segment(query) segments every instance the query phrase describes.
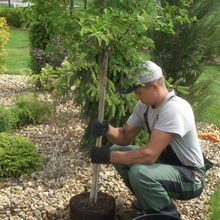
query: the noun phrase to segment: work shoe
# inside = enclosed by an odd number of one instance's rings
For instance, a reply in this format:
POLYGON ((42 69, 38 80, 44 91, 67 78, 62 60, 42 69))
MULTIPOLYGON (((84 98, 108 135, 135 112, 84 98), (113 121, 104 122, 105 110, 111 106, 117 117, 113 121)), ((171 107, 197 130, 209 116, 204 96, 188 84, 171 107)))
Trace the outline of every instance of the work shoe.
POLYGON ((115 200, 115 212, 117 212, 126 202, 127 201, 125 197, 122 196, 118 196, 115 200))
POLYGON ((141 206, 138 200, 132 200, 131 203, 131 207, 139 211, 143 211, 144 210, 141 206))

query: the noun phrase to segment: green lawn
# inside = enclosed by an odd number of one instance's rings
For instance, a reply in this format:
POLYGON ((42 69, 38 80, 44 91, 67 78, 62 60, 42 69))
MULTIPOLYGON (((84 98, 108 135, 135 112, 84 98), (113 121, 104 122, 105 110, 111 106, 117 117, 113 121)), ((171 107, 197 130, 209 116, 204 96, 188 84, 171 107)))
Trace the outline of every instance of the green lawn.
POLYGON ((206 67, 204 72, 200 78, 201 79, 213 79, 213 81, 211 85, 209 86, 213 89, 212 90, 215 100, 215 102, 209 106, 207 106, 208 111, 207 112, 205 120, 208 122, 212 123, 220 127, 220 64, 208 64, 206 67))
MULTIPOLYGON (((1 3, 0 2, 0 7, 7 7, 8 9, 9 5, 10 4, 1 3)), ((13 7, 12 5, 11 7, 13 7)))
POLYGON ((6 50, 8 55, 8 59, 6 64, 7 70, 6 74, 26 74, 29 70, 30 72, 29 64, 30 60, 30 56, 28 46, 29 48, 29 42, 28 31, 24 30, 16 29, 10 29, 9 31, 10 33, 9 40, 6 46, 5 47, 6 50))
POLYGON ((219 220, 220 218, 220 181, 216 189, 216 191, 212 197, 211 199, 210 206, 211 213, 210 218, 210 220, 219 220))

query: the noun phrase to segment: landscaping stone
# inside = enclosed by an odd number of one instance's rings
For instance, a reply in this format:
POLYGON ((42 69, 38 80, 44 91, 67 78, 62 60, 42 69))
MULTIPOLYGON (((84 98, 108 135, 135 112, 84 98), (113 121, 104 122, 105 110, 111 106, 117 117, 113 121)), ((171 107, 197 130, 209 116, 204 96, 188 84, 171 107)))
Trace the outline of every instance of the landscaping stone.
MULTIPOLYGON (((14 131, 15 134, 30 138, 36 145, 37 149, 44 154, 44 170, 28 174, 24 174, 17 178, 0 178, 0 219, 5 220, 65 220, 69 219, 69 202, 72 197, 81 193, 90 191, 93 166, 90 161, 88 149, 80 150, 79 144, 83 134, 85 123, 80 117, 80 109, 74 105, 74 100, 69 100, 66 102, 58 103, 56 110, 56 117, 51 121, 47 123, 38 125, 31 125, 23 127, 14 131)), ((186 201, 175 201, 179 211, 182 215, 183 220, 208 220, 210 212, 209 207, 209 202, 220 176, 220 146, 218 142, 213 142, 207 139, 200 139, 201 144, 203 151, 210 160, 217 164, 207 172, 207 177, 206 186, 201 196, 192 200, 186 201)), ((134 217, 143 214, 130 208, 131 202, 134 198, 112 166, 113 165, 100 165, 100 172, 99 190, 116 198, 116 214, 115 219, 130 220, 134 217)), ((0 103, 2 103, 7 107, 13 106, 12 98, 16 94, 33 91, 35 90, 31 85, 27 83, 27 77, 14 75, 0 75, 0 103)), ((197 123, 198 132, 214 132, 220 136, 220 129, 214 125, 205 123, 197 123)), ((41 100, 52 102, 50 98, 49 94, 41 95, 41 100)))

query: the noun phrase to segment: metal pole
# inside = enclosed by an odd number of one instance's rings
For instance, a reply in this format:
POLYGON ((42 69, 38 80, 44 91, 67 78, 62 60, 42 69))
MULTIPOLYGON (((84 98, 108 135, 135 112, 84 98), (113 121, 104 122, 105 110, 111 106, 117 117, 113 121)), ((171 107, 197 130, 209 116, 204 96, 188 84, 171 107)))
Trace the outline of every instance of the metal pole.
POLYGON ((11 0, 8 1, 9 9, 11 6, 11 0))

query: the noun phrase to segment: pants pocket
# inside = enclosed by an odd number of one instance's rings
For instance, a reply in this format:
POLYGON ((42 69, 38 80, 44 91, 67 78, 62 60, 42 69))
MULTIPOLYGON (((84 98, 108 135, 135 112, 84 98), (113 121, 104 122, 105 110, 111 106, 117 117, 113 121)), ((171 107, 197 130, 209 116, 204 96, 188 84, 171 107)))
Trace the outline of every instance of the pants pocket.
POLYGON ((181 191, 178 199, 185 200, 193 199, 194 198, 198 197, 202 193, 204 186, 204 177, 198 172, 185 167, 175 166, 175 167, 178 171, 181 177, 182 182, 181 185, 181 191))

